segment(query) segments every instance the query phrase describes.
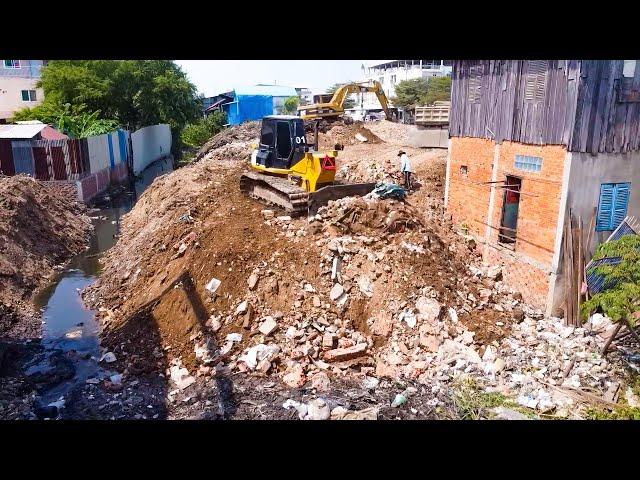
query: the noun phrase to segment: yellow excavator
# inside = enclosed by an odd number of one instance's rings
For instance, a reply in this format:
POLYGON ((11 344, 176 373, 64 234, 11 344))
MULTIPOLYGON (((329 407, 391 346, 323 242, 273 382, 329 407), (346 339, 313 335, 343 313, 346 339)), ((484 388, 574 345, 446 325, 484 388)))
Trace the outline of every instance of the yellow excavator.
POLYGON ((314 145, 307 144, 303 119, 297 116, 273 115, 262 118, 259 146, 252 154, 250 167, 253 171, 243 174, 240 179, 240 188, 243 193, 268 204, 279 206, 292 215, 315 214, 318 208, 329 201, 349 196, 363 196, 375 189, 375 183, 340 184, 335 181, 336 169, 336 159, 341 146, 337 144, 332 151, 318 152, 317 121, 314 145))
POLYGON ((393 120, 389 107, 388 101, 380 83, 376 81, 370 82, 358 82, 345 84, 336 89, 329 101, 322 101, 322 96, 320 97, 321 101, 313 104, 298 107, 298 113, 303 120, 308 120, 325 119, 329 120, 337 118, 344 114, 344 110, 343 106, 348 95, 355 93, 364 93, 371 92, 375 93, 385 113, 387 120, 393 120))

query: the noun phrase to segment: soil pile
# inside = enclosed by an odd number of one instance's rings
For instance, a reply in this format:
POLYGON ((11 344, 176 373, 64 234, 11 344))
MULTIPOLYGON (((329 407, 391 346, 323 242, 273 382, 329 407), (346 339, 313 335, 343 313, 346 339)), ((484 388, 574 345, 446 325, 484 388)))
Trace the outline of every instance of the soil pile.
POLYGON ((75 191, 72 186, 40 182, 30 177, 20 175, 11 177, 0 176, 0 337, 18 338, 39 336, 40 322, 36 317, 31 304, 35 291, 45 285, 66 260, 85 249, 92 228, 90 220, 86 215, 86 207, 75 200, 75 191))
POLYGON ((366 124, 368 129, 386 143, 393 145, 405 146, 409 137, 410 132, 416 129, 416 125, 411 125, 393 122, 385 120, 371 122, 366 124))
MULTIPOLYGON (((243 153, 238 156, 238 153, 243 152, 247 146, 258 141, 260 136, 260 128, 261 122, 255 121, 251 121, 232 127, 226 128, 214 136, 200 148, 196 155, 196 161, 202 159, 210 152, 221 148, 227 146, 227 149, 223 149, 216 153, 216 159, 227 159, 236 158, 243 161, 245 157, 243 153)), ((251 153, 249 148, 249 158, 251 153)))
POLYGON ((356 122, 349 125, 337 123, 333 124, 327 132, 320 135, 319 146, 320 150, 332 149, 336 143, 343 145, 354 145, 362 143, 375 144, 381 143, 381 140, 361 122, 356 122))

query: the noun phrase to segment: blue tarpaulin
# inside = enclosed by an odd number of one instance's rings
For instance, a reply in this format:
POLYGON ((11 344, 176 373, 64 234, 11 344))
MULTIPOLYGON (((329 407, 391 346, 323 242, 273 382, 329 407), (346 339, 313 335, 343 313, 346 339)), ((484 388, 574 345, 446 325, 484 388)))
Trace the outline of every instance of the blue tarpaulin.
POLYGON ((234 102, 223 105, 223 109, 227 114, 228 122, 232 125, 237 125, 246 121, 256 120, 260 120, 265 116, 273 114, 273 97, 265 95, 237 95, 234 102))

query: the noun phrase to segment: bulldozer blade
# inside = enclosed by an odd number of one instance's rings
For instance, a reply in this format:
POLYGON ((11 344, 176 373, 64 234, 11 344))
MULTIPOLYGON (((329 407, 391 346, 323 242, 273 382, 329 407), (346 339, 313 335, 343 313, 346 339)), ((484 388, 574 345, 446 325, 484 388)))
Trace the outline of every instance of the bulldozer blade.
POLYGON ((310 215, 315 215, 320 207, 327 204, 331 200, 337 200, 349 196, 364 196, 371 192, 375 187, 376 183, 358 183, 354 184, 332 185, 323 187, 310 194, 309 193, 308 206, 310 215))

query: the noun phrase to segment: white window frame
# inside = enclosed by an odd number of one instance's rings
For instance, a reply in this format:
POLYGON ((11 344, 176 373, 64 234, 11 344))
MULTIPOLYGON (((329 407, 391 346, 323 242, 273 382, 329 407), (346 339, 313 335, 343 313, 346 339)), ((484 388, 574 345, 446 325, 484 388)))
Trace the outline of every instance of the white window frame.
POLYGON ((5 62, 7 62, 7 60, 3 60, 3 65, 5 69, 19 69, 21 68, 21 64, 20 60, 8 60, 12 62, 17 62, 17 66, 16 66, 12 64, 12 66, 7 66, 5 62))
POLYGON ((21 90, 21 101, 25 103, 29 103, 36 102, 37 100, 37 94, 35 89, 24 89, 26 90, 21 90), (24 101, 22 93, 27 90, 29 99, 24 101), (31 93, 32 91, 33 93, 33 99, 30 98, 32 98, 31 93))

